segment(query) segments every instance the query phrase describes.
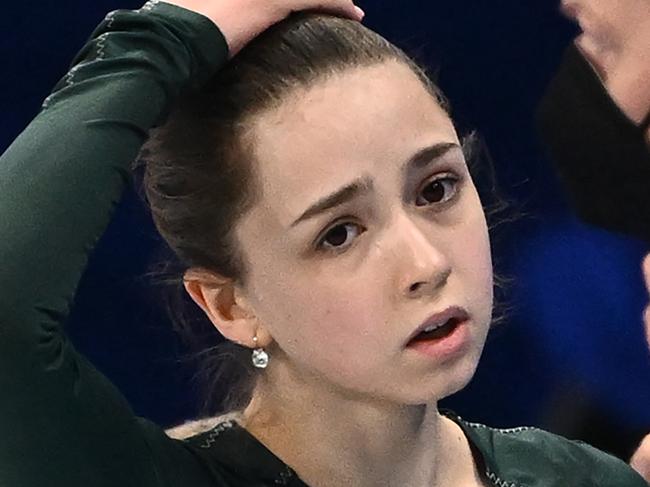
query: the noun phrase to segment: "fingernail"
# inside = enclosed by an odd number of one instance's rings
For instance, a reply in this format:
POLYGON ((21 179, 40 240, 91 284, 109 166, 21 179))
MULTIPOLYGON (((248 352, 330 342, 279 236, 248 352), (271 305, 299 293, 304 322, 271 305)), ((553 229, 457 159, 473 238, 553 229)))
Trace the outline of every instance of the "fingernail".
POLYGON ((364 18, 365 14, 365 13, 360 7, 356 6, 355 5, 355 10, 357 14, 358 18, 358 20, 362 20, 364 18))

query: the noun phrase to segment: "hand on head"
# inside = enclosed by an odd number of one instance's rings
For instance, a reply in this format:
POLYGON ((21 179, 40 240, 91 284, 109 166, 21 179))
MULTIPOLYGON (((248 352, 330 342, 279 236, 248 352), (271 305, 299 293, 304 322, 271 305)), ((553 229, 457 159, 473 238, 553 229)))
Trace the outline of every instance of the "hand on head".
POLYGON ((212 20, 219 28, 225 37, 229 47, 230 57, 234 56, 249 42, 258 35, 272 25, 282 20, 294 12, 306 10, 316 10, 350 18, 359 21, 363 18, 364 14, 360 8, 355 6, 352 0, 168 0, 167 3, 179 6, 198 13, 212 20))

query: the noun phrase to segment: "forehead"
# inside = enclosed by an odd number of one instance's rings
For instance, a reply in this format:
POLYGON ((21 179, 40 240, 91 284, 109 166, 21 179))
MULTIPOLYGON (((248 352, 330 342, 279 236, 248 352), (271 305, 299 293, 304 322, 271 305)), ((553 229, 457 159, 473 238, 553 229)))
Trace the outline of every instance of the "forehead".
POLYGON ((388 62, 380 65, 351 69, 319 82, 310 88, 298 91, 276 108, 257 116, 250 130, 256 162, 255 171, 264 204, 267 208, 277 206, 284 216, 278 215, 282 220, 295 215, 326 189, 331 189, 362 175, 392 168, 398 170, 401 163, 426 144, 458 141, 452 122, 447 115, 407 65, 397 62, 388 62))

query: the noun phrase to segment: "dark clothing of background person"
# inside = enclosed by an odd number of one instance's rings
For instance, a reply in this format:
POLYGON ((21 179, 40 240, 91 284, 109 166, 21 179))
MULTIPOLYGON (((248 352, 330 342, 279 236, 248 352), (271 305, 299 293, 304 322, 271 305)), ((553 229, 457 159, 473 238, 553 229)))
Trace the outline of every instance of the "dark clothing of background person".
MULTIPOLYGON (((180 91, 203 83, 227 61, 228 47, 222 34, 209 18, 154 0, 138 11, 119 11, 110 13, 75 60, 73 67, 43 104, 43 109, 0 158, 0 481, 2 487, 191 487, 284 485, 306 487, 296 473, 243 428, 230 421, 217 421, 209 431, 184 440, 170 438, 160 426, 136 416, 120 391, 77 350, 66 336, 64 327, 89 256, 106 227, 125 188, 132 180, 129 168, 151 128, 161 122, 180 91)), ((532 428, 499 430, 467 422, 446 412, 463 429, 488 482, 492 486, 562 487, 571 486, 610 487, 648 487, 641 477, 621 461, 587 445, 532 428)))
POLYGON ((650 242, 650 149, 644 135, 650 121, 650 114, 640 126, 635 125, 621 110, 609 95, 597 72, 584 57, 576 46, 572 45, 566 52, 561 67, 549 86, 538 110, 538 125, 543 140, 547 146, 558 173, 579 216, 586 222, 616 232, 620 232, 650 242))

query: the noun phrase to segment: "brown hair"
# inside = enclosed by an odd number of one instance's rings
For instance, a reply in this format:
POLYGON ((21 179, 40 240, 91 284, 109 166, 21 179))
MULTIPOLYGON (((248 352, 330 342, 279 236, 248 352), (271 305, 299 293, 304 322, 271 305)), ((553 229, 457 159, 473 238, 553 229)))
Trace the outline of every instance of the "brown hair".
POLYGON ((246 263, 239 253, 232 231, 238 219, 255 203, 255 184, 252 172, 253 154, 246 132, 252 117, 280 104, 299 88, 308 88, 320 80, 352 68, 370 66, 389 61, 399 61, 410 67, 430 93, 446 108, 445 100, 426 72, 401 50, 358 22, 326 15, 301 13, 294 15, 269 29, 255 39, 217 73, 210 82, 199 90, 186 93, 176 102, 164 125, 152 131, 134 168, 144 167, 143 187, 156 227, 178 259, 166 261, 162 269, 154 272, 159 282, 172 285, 170 308, 175 323, 194 344, 202 347, 201 359, 205 390, 204 414, 234 410, 248 404, 255 384, 256 370, 250 365, 250 350, 230 342, 205 346, 206 333, 216 335, 212 326, 204 327, 203 335, 197 331, 206 321, 204 317, 189 318, 182 281, 183 271, 192 267, 203 268, 244 284, 247 274, 246 263), (216 383, 227 382, 224 387, 225 399, 219 406, 215 401, 216 383))

